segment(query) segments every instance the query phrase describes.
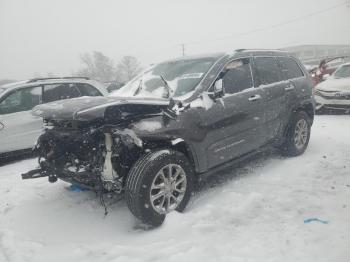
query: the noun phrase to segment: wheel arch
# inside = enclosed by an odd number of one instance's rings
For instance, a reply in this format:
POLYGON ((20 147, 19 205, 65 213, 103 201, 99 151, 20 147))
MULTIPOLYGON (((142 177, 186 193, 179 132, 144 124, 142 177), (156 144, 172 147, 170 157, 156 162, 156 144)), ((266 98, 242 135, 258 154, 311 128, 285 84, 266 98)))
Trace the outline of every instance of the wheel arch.
POLYGON ((195 172, 198 173, 199 167, 199 162, 195 151, 192 146, 187 143, 181 138, 178 138, 174 139, 163 139, 148 141, 145 142, 149 145, 150 145, 151 149, 156 149, 165 148, 174 150, 182 153, 187 157, 189 161, 192 165, 195 172))
POLYGON ((303 102, 294 107, 290 112, 289 116, 287 120, 288 120, 282 130, 281 136, 282 134, 282 140, 284 140, 284 137, 288 134, 290 127, 290 122, 293 117, 299 112, 304 112, 309 116, 311 123, 310 123, 312 126, 314 119, 315 112, 314 109, 314 104, 311 102, 313 101, 303 101, 303 102))
POLYGON ((298 112, 305 112, 309 117, 311 122, 311 126, 313 124, 315 112, 314 104, 310 101, 304 101, 304 102, 295 107, 292 111, 292 114, 294 114, 298 112))
POLYGON ((314 105, 310 102, 308 103, 307 103, 303 105, 298 108, 299 111, 305 111, 310 118, 311 122, 311 124, 313 123, 314 119, 315 112, 314 105))

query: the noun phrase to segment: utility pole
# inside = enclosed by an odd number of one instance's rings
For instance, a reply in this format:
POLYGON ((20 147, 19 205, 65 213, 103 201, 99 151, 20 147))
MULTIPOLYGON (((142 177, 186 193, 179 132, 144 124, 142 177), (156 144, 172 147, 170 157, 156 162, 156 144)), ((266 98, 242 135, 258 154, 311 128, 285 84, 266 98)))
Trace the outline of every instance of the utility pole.
POLYGON ((184 58, 185 54, 185 44, 181 44, 182 48, 182 55, 184 58))

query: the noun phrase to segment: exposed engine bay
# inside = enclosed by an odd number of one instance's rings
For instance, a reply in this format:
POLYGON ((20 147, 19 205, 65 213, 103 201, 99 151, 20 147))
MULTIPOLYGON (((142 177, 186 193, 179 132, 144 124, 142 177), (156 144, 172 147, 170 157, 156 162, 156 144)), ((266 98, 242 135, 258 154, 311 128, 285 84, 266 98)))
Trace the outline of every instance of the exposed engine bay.
POLYGON ((123 187, 123 178, 130 168, 130 166, 141 153, 141 148, 135 144, 131 134, 133 133, 121 133, 112 127, 106 129, 105 127, 95 128, 91 128, 87 130, 68 130, 64 133, 60 128, 58 132, 55 127, 44 133, 39 139, 35 150, 39 153, 39 161, 42 175, 48 176, 50 182, 54 182, 59 178, 68 182, 81 185, 96 190, 100 190, 101 185, 105 190, 120 193, 123 187))

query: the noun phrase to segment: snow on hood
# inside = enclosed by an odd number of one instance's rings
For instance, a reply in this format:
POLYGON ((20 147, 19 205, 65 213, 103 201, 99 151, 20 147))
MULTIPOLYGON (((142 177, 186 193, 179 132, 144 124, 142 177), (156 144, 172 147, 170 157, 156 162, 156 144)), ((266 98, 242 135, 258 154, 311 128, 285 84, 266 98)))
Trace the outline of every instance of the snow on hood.
POLYGON ((323 82, 322 82, 316 86, 316 89, 323 91, 327 91, 350 92, 350 78, 330 78, 323 82))

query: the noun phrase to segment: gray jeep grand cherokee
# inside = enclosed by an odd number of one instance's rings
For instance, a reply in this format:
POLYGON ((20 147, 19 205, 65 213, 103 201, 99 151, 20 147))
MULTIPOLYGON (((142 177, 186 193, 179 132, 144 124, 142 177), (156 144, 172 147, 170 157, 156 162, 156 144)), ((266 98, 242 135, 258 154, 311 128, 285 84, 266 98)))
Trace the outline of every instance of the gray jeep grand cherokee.
POLYGON ((95 97, 70 99, 36 107, 32 112, 43 117, 46 129, 44 133, 39 139, 35 149, 39 155, 39 168, 22 175, 23 179, 48 176, 50 183, 59 179, 91 189, 102 194, 124 194, 129 208, 136 217, 145 223, 154 226, 160 226, 168 213, 174 210, 183 211, 189 201, 196 179, 201 175, 211 173, 264 149, 271 146, 279 148, 284 155, 295 156, 302 154, 308 145, 314 114, 314 105, 312 91, 312 82, 307 72, 298 60, 286 52, 261 50, 238 50, 231 54, 214 54, 192 57, 184 57, 157 64, 147 69, 121 89, 114 97, 95 97))

